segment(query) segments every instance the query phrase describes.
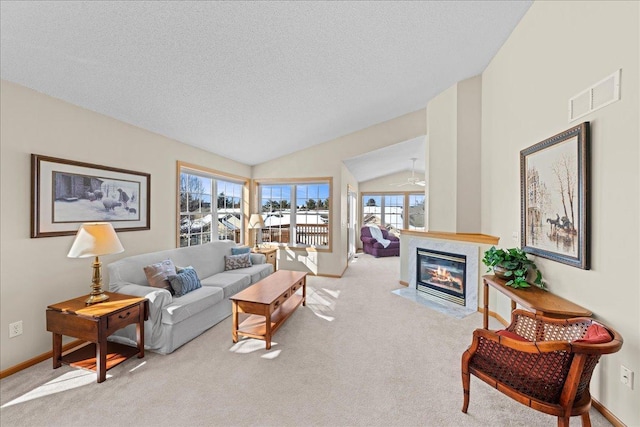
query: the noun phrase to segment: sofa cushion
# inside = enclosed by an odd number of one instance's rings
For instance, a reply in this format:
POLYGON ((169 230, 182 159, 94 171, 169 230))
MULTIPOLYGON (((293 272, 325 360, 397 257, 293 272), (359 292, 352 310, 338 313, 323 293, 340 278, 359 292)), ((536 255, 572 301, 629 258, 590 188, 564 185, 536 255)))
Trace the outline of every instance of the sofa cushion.
POLYGON ((234 255, 225 255, 225 271, 233 270, 237 269, 250 267, 252 265, 249 252, 244 254, 234 255))
POLYGON ((162 323, 173 325, 178 323, 204 310, 210 309, 217 303, 224 299, 224 293, 221 288, 209 286, 199 288, 180 297, 174 297, 172 303, 162 308, 162 323))
POLYGON ((206 278, 201 281, 203 286, 215 286, 223 289, 225 299, 248 287, 251 283, 251 276, 248 274, 233 274, 229 272, 224 272, 206 278))
POLYGON ((169 258, 160 262, 148 265, 143 267, 144 272, 147 278, 149 285, 153 287, 165 289, 174 294, 174 291, 167 277, 176 275, 176 270, 174 264, 169 258))
POLYGON ((243 274, 251 276, 251 283, 255 283, 273 273, 273 265, 269 263, 253 265, 251 267, 238 269, 226 271, 225 273, 232 274, 243 274))
POLYGON ((231 255, 237 255, 250 253, 251 249, 250 247, 246 246, 241 246, 239 247, 235 247, 231 248, 231 255))
POLYGON ((168 279, 174 291, 176 296, 180 297, 201 287, 201 283, 197 275, 196 271, 192 268, 182 268, 180 272, 175 275, 168 276, 168 279))

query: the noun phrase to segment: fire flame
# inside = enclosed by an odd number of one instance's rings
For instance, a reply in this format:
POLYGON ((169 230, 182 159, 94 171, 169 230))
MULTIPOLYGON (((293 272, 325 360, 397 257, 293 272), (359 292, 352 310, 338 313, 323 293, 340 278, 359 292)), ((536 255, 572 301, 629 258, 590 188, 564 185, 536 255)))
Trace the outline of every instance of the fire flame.
POLYGON ((441 266, 438 266, 436 274, 436 277, 441 280, 446 280, 450 281, 452 278, 450 272, 448 272, 446 268, 442 268, 441 266))

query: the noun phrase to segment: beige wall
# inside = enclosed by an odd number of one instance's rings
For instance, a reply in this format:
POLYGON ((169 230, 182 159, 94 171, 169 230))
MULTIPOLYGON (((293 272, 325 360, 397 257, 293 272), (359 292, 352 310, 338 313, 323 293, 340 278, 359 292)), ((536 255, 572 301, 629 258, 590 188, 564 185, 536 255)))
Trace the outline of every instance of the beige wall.
POLYGON ((390 145, 411 139, 426 133, 426 110, 422 109, 405 115, 312 147, 253 167, 253 178, 257 180, 273 178, 286 178, 333 177, 333 194, 332 226, 333 250, 329 252, 317 252, 291 248, 279 251, 279 267, 307 271, 315 274, 335 276, 341 276, 347 266, 346 250, 347 246, 346 221, 346 199, 347 183, 357 188, 357 183, 343 164, 343 160, 390 145))
MULTIPOLYGON (((30 154, 32 153, 151 173, 151 230, 118 233, 126 252, 121 254, 102 257, 104 265, 124 256, 176 247, 176 161, 181 160, 240 176, 251 177, 251 167, 244 165, 72 105, 2 80, 0 91, 0 125, 1 191, 0 324, 0 357, 2 370, 51 350, 51 334, 46 332, 45 311, 47 305, 88 293, 91 282, 91 262, 86 259, 70 259, 66 257, 74 236, 30 239, 30 154), (24 335, 8 339, 7 324, 23 320, 24 335)), ((103 282, 108 283, 105 268, 103 282)))
POLYGON ((428 221, 427 226, 428 230, 452 232, 456 232, 456 193, 457 183, 456 179, 457 149, 457 95, 458 85, 456 84, 441 93, 429 102, 427 109, 427 124, 429 131, 426 151, 428 205, 427 216, 428 221))
POLYGON ((481 226, 481 202, 480 197, 481 183, 480 179, 481 175, 480 150, 481 144, 481 76, 475 76, 458 83, 457 98, 457 141, 456 164, 456 232, 463 233, 477 233, 481 226))
MULTIPOLYGON (((627 425, 640 426, 640 315, 640 285, 638 277, 640 223, 639 102, 640 2, 567 1, 563 2, 536 1, 482 75, 482 233, 500 236, 504 246, 513 246, 511 232, 519 230, 520 219, 519 166, 519 151, 583 121, 591 122, 592 173, 591 180, 591 270, 582 270, 540 258, 535 259, 546 278, 551 291, 592 310, 597 318, 617 329, 623 335, 625 342, 620 352, 602 358, 592 382, 591 394, 627 425), (622 67, 621 100, 572 123, 567 122, 568 99, 618 69, 622 67), (636 373, 635 390, 631 390, 619 382, 620 365, 625 365, 636 373)), ((508 319, 508 301, 499 297, 499 313, 508 319)))
POLYGON ((480 178, 481 174, 480 153, 481 103, 481 76, 476 76, 456 83, 429 102, 427 110, 427 124, 429 131, 426 152, 427 163, 428 203, 428 230, 435 231, 477 233, 481 227, 480 178))

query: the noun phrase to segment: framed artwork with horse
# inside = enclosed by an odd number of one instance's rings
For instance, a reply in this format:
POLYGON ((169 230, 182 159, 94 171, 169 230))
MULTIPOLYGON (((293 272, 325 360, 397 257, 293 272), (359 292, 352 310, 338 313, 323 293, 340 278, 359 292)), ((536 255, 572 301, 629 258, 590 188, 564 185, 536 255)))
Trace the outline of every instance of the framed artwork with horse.
POLYGON ((534 255, 540 256, 583 269, 589 269, 589 213, 590 147, 589 122, 585 122, 520 151, 521 200, 521 236, 523 250, 534 255))

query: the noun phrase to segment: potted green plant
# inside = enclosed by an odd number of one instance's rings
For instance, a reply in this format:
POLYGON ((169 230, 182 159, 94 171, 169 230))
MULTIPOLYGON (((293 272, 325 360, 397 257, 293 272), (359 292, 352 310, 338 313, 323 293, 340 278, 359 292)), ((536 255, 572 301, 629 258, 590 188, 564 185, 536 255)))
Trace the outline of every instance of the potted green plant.
POLYGON ((487 272, 494 271, 495 275, 508 281, 504 284, 516 288, 525 288, 531 286, 526 280, 530 269, 534 270, 536 274, 533 283, 542 289, 546 289, 541 273, 534 262, 528 258, 526 253, 520 248, 499 249, 493 246, 485 252, 482 261, 488 268, 487 272))

